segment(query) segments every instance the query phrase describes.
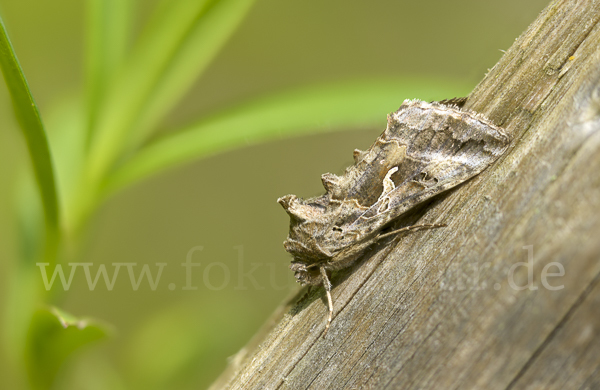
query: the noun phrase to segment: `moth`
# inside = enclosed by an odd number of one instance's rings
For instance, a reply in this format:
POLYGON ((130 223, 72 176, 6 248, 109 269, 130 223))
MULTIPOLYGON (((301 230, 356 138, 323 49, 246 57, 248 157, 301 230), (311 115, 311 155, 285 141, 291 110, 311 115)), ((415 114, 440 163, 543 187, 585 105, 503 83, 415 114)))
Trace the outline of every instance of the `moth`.
POLYGON ((343 269, 355 263, 367 248, 385 237, 412 230, 435 228, 445 226, 440 224, 425 224, 409 226, 393 230, 392 225, 421 203, 479 174, 507 150, 509 138, 505 132, 480 114, 460 109, 455 100, 428 103, 418 100, 406 100, 396 112, 388 115, 387 128, 367 151, 354 150, 354 165, 347 168, 343 176, 326 173, 321 177, 326 193, 321 196, 303 200, 294 195, 287 195, 277 199, 290 217, 289 235, 283 246, 294 257, 290 266, 298 283, 311 286, 323 286, 326 292, 329 312, 323 336, 328 332, 333 316, 330 275, 332 271, 343 269))

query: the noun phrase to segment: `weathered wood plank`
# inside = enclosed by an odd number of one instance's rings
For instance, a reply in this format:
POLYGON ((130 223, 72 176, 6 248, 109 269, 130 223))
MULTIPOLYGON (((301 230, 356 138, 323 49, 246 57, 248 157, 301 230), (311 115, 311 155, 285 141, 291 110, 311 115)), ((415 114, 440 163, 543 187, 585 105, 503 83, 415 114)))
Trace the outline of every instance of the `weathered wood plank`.
POLYGON ((600 279, 597 277, 555 330, 555 335, 549 339, 547 345, 543 345, 538 354, 534 354, 529 365, 525 366, 521 376, 516 377, 513 382, 511 389, 585 389, 595 389, 600 388, 600 279))
POLYGON ((418 221, 425 223, 448 223, 448 228, 413 233, 381 244, 367 253, 362 263, 333 275, 335 316, 327 338, 321 338, 327 310, 323 289, 316 289, 285 313, 273 329, 239 354, 214 387, 315 389, 364 388, 535 388, 567 383, 563 388, 593 385, 599 383, 599 347, 598 286, 592 282, 600 275, 600 125, 600 2, 564 0, 553 2, 507 52, 470 96, 465 107, 483 113, 506 130, 513 137, 510 151, 484 173, 431 204, 418 221), (563 268, 562 276, 547 276, 563 268), (560 374, 551 368, 560 364, 560 374), (552 372, 557 381, 547 379, 552 372))

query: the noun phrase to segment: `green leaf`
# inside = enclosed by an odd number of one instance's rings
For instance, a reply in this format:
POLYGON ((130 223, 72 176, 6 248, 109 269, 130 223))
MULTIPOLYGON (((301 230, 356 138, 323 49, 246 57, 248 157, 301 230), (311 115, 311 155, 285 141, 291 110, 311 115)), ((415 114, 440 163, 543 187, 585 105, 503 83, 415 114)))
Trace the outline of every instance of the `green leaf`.
POLYGON ((45 216, 47 238, 46 255, 53 259, 58 239, 59 225, 59 210, 53 165, 46 135, 39 113, 18 60, 13 49, 4 24, 0 17, 0 64, 12 101, 17 119, 26 140, 42 202, 45 216))
POLYGON ((88 119, 87 125, 91 130, 97 119, 99 107, 106 94, 106 87, 124 61, 130 34, 133 10, 132 0, 87 0, 86 44, 86 61, 85 65, 88 119))
POLYGON ((104 338, 108 333, 108 327, 86 319, 78 319, 56 308, 39 309, 34 313, 27 338, 26 360, 31 384, 35 389, 47 389, 51 387, 58 372, 67 358, 77 349, 94 341, 104 338))
POLYGON ((57 185, 61 190, 59 194, 59 206, 62 212, 61 227, 65 239, 70 240, 65 245, 73 245, 77 240, 77 235, 72 226, 73 214, 75 210, 74 206, 79 189, 78 185, 81 178, 87 156, 86 149, 87 134, 84 130, 88 119, 86 115, 85 104, 78 93, 59 98, 55 98, 45 117, 45 126, 48 131, 50 147, 53 152, 53 159, 56 176, 57 185))
POLYGON ((205 70, 238 27, 248 12, 254 0, 221 0, 211 5, 199 22, 195 24, 174 54, 173 58, 164 71, 140 116, 133 139, 134 146, 139 144, 158 123, 174 106, 192 86, 194 82, 205 70))
POLYGON ((385 127, 385 115, 398 108, 404 99, 418 97, 424 100, 442 99, 466 94, 470 89, 469 85, 448 80, 437 80, 430 78, 412 78, 408 80, 388 80, 358 81, 326 86, 312 87, 274 95, 242 105, 213 116, 180 131, 162 138, 142 149, 114 173, 106 183, 106 192, 110 193, 158 172, 196 159, 246 145, 285 137, 368 126, 385 127))
POLYGON ((172 1, 162 2, 141 38, 130 59, 114 83, 105 100, 105 105, 100 113, 98 125, 94 132, 91 147, 89 175, 92 183, 101 180, 123 151, 143 139, 148 132, 190 87, 223 45, 247 12, 253 0, 190 0, 172 1))

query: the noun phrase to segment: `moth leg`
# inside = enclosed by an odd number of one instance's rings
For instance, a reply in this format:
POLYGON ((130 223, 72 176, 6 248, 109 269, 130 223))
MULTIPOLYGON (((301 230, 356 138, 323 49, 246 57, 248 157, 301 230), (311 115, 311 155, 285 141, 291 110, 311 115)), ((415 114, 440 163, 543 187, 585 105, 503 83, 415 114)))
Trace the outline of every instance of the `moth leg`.
POLYGON ((332 287, 324 267, 320 267, 320 271, 323 281, 323 285, 326 291, 327 298, 328 302, 329 313, 327 322, 326 327, 323 333, 323 338, 327 334, 333 315, 333 304, 331 294, 331 287, 332 287))
POLYGON ((418 230, 423 229, 431 229, 436 228, 445 227, 448 225, 444 224, 424 224, 420 225, 415 225, 402 228, 383 234, 379 235, 377 238, 379 239, 387 237, 393 235, 395 235, 404 231, 418 230))

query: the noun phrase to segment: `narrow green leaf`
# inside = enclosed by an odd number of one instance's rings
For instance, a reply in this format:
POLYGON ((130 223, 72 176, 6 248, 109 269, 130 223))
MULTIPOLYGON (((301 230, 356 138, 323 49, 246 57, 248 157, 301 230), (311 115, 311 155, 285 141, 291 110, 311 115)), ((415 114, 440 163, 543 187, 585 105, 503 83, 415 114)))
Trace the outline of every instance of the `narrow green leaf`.
POLYGON ((448 80, 434 80, 430 78, 412 78, 408 80, 382 80, 355 82, 301 89, 260 99, 208 118, 188 128, 162 138, 142 149, 111 176, 105 185, 106 193, 110 193, 158 172, 196 159, 241 146, 284 137, 367 126, 379 126, 384 130, 386 114, 398 108, 404 99, 418 97, 425 100, 441 99, 469 93, 469 85, 448 80))
POLYGON ((67 235, 71 245, 77 240, 75 232, 71 224, 75 210, 74 206, 79 192, 79 185, 87 156, 86 149, 87 134, 84 130, 88 119, 85 108, 86 101, 82 101, 80 94, 75 94, 59 99, 54 99, 52 107, 44 118, 45 126, 48 131, 50 147, 53 153, 53 159, 56 175, 57 185, 61 190, 59 194, 59 206, 61 210, 61 231, 67 235))
POLYGON ((88 127, 92 129, 97 119, 99 107, 106 94, 106 87, 118 68, 122 65, 127 49, 128 41, 131 30, 133 0, 87 0, 86 46, 86 60, 85 64, 88 120, 88 127))
POLYGON ((118 157, 148 97, 177 48, 180 42, 202 12, 206 5, 206 0, 182 0, 180 1, 164 1, 160 3, 127 60, 108 87, 107 93, 101 105, 96 125, 92 130, 92 136, 90 146, 89 164, 86 187, 95 185, 118 157))
POLYGON ((50 389, 57 373, 67 358, 77 349, 94 341, 104 338, 108 333, 108 327, 88 319, 78 319, 54 307, 46 309, 41 309, 34 313, 27 337, 26 361, 32 386, 37 389, 50 389))
POLYGON ((59 210, 53 165, 46 135, 37 107, 34 101, 23 73, 8 36, 4 23, 0 17, 0 64, 14 107, 16 116, 26 141, 31 159, 43 206, 47 228, 47 251, 52 257, 58 237, 59 227, 59 210))
POLYGON ((155 122, 159 120, 188 89, 220 48, 244 15, 252 0, 183 0, 165 2, 157 9, 157 14, 141 37, 140 42, 107 96, 105 107, 102 111, 91 147, 89 175, 93 183, 102 179, 107 170, 119 157, 121 152, 132 144, 131 138, 139 140, 155 122))
POLYGON ((138 145, 158 123, 173 107, 191 87, 195 81, 209 65, 240 24, 255 0, 221 0, 213 4, 193 27, 183 41, 177 51, 159 79, 142 112, 133 134, 133 146, 138 145))

